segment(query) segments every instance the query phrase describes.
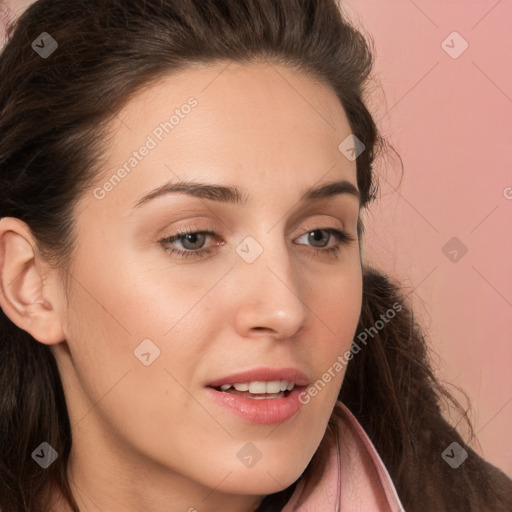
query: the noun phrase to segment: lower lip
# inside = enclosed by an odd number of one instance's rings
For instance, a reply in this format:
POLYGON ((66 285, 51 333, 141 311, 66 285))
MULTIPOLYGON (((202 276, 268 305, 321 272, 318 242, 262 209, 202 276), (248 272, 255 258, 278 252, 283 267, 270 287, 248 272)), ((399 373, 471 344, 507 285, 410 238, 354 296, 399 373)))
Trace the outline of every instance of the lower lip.
POLYGON ((293 417, 300 409, 302 405, 299 399, 299 395, 305 386, 296 387, 286 396, 282 398, 262 399, 253 399, 216 390, 210 387, 206 388, 213 400, 220 404, 245 421, 256 424, 269 425, 281 423, 293 417))

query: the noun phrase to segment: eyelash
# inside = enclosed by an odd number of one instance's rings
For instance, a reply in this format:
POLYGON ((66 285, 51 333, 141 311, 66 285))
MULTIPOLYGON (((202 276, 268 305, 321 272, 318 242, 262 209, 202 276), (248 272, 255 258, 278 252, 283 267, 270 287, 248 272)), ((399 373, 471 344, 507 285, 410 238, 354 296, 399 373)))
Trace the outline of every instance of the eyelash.
MULTIPOLYGON (((183 258, 200 258, 211 253, 213 249, 184 250, 166 247, 173 242, 182 238, 187 235, 194 234, 200 234, 209 235, 214 237, 217 233, 213 229, 197 230, 195 227, 187 226, 178 229, 175 234, 162 238, 159 242, 164 248, 167 253, 176 255, 183 258)), ((306 231, 299 236, 301 237, 314 231, 327 231, 336 238, 338 243, 333 247, 326 249, 312 248, 317 254, 326 255, 337 257, 342 246, 347 246, 357 242, 357 238, 351 234, 345 231, 332 228, 313 228, 306 231)))

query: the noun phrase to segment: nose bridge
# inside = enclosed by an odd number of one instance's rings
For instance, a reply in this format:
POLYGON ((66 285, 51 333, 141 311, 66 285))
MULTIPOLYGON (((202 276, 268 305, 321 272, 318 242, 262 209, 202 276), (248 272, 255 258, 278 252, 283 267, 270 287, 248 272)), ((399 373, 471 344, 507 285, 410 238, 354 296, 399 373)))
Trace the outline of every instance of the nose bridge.
POLYGON ((306 321, 309 314, 302 295, 305 288, 301 283, 301 275, 295 267, 284 238, 277 225, 274 229, 267 231, 263 227, 241 241, 236 250, 240 258, 237 263, 242 292, 238 312, 239 327, 243 330, 252 329, 271 329, 277 337, 291 337, 306 321))

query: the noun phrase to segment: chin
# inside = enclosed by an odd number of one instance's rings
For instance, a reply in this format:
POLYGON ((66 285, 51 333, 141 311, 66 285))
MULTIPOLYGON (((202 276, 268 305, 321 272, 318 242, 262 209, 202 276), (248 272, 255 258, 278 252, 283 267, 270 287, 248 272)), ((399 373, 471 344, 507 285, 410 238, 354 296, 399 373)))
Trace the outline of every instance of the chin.
POLYGON ((225 482, 226 486, 223 490, 226 492, 264 496, 282 491, 294 483, 301 475, 307 467, 309 460, 304 460, 304 456, 299 453, 295 452, 294 453, 282 454, 277 454, 263 457, 251 467, 245 468, 237 468, 225 482))

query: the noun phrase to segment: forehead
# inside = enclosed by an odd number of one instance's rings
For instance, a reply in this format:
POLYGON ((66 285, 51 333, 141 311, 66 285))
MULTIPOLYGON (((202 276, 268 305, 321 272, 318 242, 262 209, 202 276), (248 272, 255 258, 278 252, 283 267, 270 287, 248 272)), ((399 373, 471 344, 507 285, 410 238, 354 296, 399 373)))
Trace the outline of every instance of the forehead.
POLYGON ((264 122, 275 114, 279 116, 288 109, 292 108, 297 118, 307 117, 314 127, 320 128, 322 124, 336 131, 339 124, 347 123, 343 109, 333 90, 325 83, 321 82, 302 72, 283 65, 260 62, 248 64, 221 61, 213 64, 195 64, 183 69, 158 78, 137 92, 125 106, 120 115, 125 121, 147 119, 148 109, 159 108, 160 117, 166 113, 161 107, 174 108, 193 95, 200 103, 213 110, 221 110, 233 120, 244 126, 243 119, 248 120, 246 114, 252 114, 251 124, 258 120, 264 122), (261 105, 266 107, 262 112, 261 105))
POLYGON ((173 178, 237 182, 247 190, 266 184, 270 186, 310 185, 322 178, 355 178, 356 165, 343 156, 337 146, 350 134, 350 126, 340 102, 330 87, 288 67, 265 63, 244 64, 224 62, 211 65, 196 66, 162 77, 145 87, 129 100, 109 126, 105 171, 97 182, 102 183, 124 165, 123 192, 134 196, 173 178), (143 148, 144 155, 133 155, 143 148))

